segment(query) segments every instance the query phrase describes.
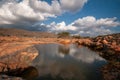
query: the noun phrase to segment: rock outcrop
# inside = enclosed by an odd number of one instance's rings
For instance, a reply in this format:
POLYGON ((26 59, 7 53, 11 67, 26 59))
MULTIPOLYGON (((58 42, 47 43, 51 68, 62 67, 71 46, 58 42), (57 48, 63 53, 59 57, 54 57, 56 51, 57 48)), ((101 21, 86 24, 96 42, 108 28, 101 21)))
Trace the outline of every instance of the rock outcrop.
MULTIPOLYGON (((16 47, 15 49, 11 49, 13 51, 6 50, 0 53, 3 53, 1 54, 0 55, 0 71, 1 73, 8 72, 12 70, 15 70, 21 68, 25 68, 29 66, 30 66, 31 62, 35 59, 38 54, 38 52, 34 46, 26 45, 27 46, 23 45, 18 45, 21 46, 17 49, 16 50, 17 46, 16 47), (8 53, 9 52, 11 53, 8 53)), ((7 48, 9 49, 11 48, 7 48)))
POLYGON ((103 36, 99 36, 95 38, 93 38, 92 37, 91 42, 90 44, 86 44, 84 45, 95 51, 99 52, 99 55, 106 59, 108 62, 109 63, 101 68, 104 80, 119 80, 120 78, 120 33, 116 34, 114 34, 103 36))

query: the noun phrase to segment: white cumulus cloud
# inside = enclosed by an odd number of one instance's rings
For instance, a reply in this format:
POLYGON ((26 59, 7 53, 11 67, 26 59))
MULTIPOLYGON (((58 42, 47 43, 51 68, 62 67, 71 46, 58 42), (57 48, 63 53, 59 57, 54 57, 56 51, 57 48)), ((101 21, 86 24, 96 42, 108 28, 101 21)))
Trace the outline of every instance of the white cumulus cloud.
POLYGON ((104 18, 96 19, 96 18, 92 16, 88 16, 86 17, 80 18, 72 23, 71 25, 76 27, 77 29, 76 33, 78 34, 78 33, 82 35, 94 36, 107 34, 111 33, 110 29, 108 28, 119 26, 120 24, 120 22, 116 21, 116 20, 115 16, 114 18, 104 18))
POLYGON ((88 2, 85 0, 69 0, 69 3, 68 0, 59 0, 61 1, 55 0, 51 0, 51 4, 48 3, 44 0, 21 0, 21 2, 18 1, 20 0, 1 0, 0 3, 0 25, 13 24, 17 25, 18 23, 18 25, 22 24, 28 26, 26 25, 30 25, 40 21, 43 21, 49 18, 50 17, 56 17, 67 11, 77 11, 81 9, 84 5, 85 2, 88 2), (69 6, 67 5, 65 4, 69 4, 69 6))
POLYGON ((34 0, 30 0, 30 2, 29 2, 31 9, 32 7, 34 11, 43 13, 47 13, 55 15, 58 15, 62 13, 61 6, 57 0, 53 0, 50 6, 47 2, 43 1, 34 0))
POLYGON ((95 36, 108 34, 113 32, 109 29, 112 27, 115 27, 120 25, 120 22, 116 21, 116 18, 104 18, 96 19, 96 18, 92 16, 88 16, 86 17, 80 18, 71 23, 72 24, 66 25, 66 24, 65 22, 57 23, 54 22, 49 25, 46 26, 49 26, 49 30, 52 32, 56 32, 57 34, 57 32, 66 31, 70 32, 72 34, 79 34, 83 36, 95 36))
POLYGON ((81 9, 83 6, 87 1, 88 0, 60 0, 61 5, 63 9, 71 12, 75 12, 81 9))
MULTIPOLYGON (((3 4, 0 8, 0 24, 13 24, 18 23, 27 25, 25 24, 30 23, 34 23, 38 21, 42 21, 46 19, 48 17, 53 17, 56 15, 54 14, 50 14, 49 12, 43 13, 42 11, 36 12, 35 12, 33 8, 30 7, 30 2, 33 1, 33 0, 23 0, 22 2, 18 3, 14 0, 9 0, 5 2, 4 5, 3 4)), ((35 1, 33 2, 37 1, 38 0, 34 0, 35 1)), ((45 6, 47 6, 46 4, 45 6)))

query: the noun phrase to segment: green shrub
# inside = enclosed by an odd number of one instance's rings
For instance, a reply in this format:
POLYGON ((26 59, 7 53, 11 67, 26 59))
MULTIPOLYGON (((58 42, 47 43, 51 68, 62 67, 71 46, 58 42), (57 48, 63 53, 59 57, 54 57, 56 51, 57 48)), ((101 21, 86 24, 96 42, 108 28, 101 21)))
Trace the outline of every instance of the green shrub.
POLYGON ((57 34, 58 36, 58 38, 66 38, 70 37, 70 33, 68 32, 61 32, 57 34))

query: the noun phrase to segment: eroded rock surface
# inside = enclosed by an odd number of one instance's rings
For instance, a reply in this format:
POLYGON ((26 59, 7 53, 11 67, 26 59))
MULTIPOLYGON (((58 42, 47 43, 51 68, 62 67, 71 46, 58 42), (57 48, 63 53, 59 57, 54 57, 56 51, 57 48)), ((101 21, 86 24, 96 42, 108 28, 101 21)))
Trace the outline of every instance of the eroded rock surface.
POLYGON ((24 68, 28 67, 31 63, 36 57, 38 54, 38 52, 34 46, 26 45, 27 46, 23 45, 24 46, 18 45, 22 47, 18 47, 20 48, 18 49, 15 48, 14 50, 12 49, 10 49, 14 51, 11 51, 7 50, 9 51, 5 50, 4 52, 1 53, 3 54, 0 54, 0 72, 5 72, 16 69, 20 68, 24 68))

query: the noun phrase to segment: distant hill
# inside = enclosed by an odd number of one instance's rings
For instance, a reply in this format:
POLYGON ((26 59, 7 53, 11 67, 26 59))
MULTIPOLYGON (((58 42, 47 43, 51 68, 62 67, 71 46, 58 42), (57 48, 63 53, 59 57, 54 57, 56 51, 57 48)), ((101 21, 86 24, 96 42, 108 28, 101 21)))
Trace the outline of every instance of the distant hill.
POLYGON ((54 38, 58 36, 52 33, 46 32, 32 31, 25 30, 21 29, 9 28, 0 28, 0 36, 12 36, 25 37, 34 37, 47 38, 54 38))

